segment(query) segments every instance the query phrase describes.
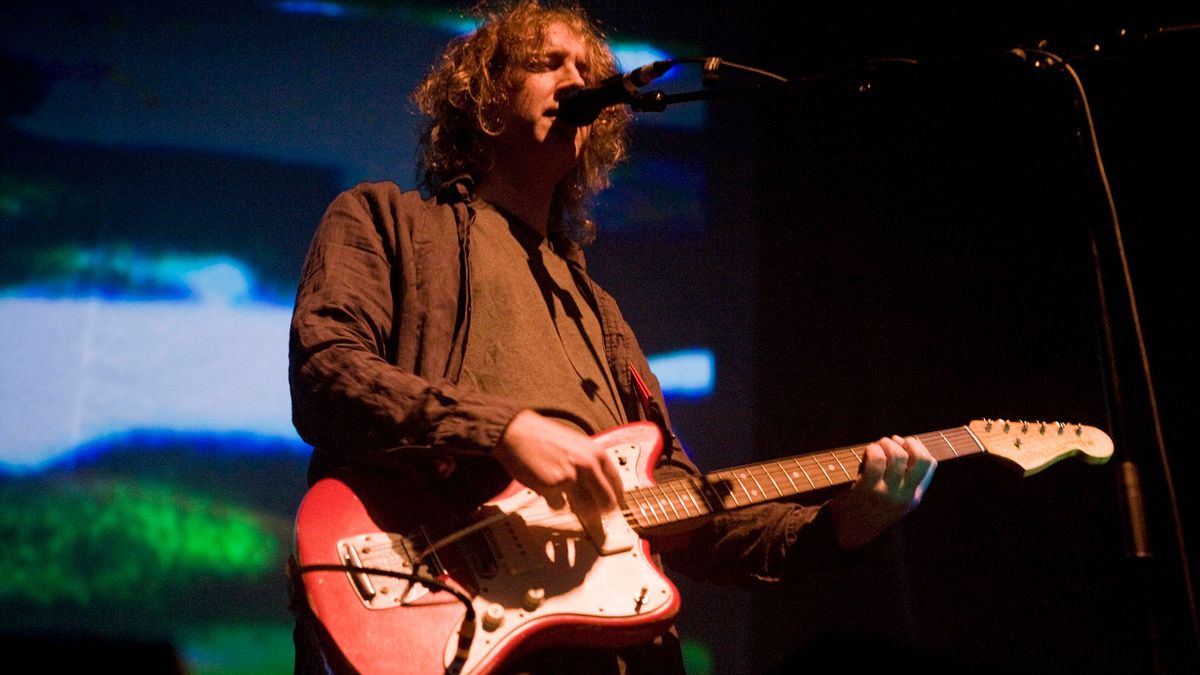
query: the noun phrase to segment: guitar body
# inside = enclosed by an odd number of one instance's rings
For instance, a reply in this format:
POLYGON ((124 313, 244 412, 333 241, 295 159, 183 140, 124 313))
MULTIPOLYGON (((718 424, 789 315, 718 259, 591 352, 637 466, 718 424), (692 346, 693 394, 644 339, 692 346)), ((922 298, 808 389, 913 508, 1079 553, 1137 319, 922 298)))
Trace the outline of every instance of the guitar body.
MULTIPOLYGON (((653 564, 648 547, 618 511, 585 528, 569 510, 553 510, 538 495, 516 483, 482 507, 473 521, 461 522, 439 507, 439 499, 418 486, 370 484, 371 479, 326 479, 312 486, 302 502, 296 522, 296 555, 310 608, 323 629, 323 648, 332 667, 366 673, 489 673, 520 654, 544 646, 620 647, 649 641, 669 628, 679 608, 678 592, 653 564), (467 606, 451 593, 383 574, 311 568, 325 565, 390 571, 401 574, 425 573, 461 592, 475 608, 474 625, 464 626, 467 606)), ((593 437, 609 451, 621 473, 625 490, 653 484, 651 473, 663 441, 655 425, 635 422, 593 437)))

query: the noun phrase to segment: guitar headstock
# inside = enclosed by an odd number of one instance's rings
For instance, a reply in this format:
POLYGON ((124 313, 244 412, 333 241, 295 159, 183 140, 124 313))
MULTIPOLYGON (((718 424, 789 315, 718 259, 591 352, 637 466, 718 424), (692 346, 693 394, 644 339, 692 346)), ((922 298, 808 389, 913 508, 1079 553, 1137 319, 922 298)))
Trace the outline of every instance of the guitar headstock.
POLYGON ((1061 460, 1076 455, 1083 455, 1084 460, 1093 464, 1106 463, 1113 453, 1113 443, 1106 433, 1097 428, 1080 424, 1068 424, 1056 422, 1044 422, 1001 420, 974 420, 968 426, 983 445, 986 452, 1006 458, 1022 467, 1025 476, 1032 475, 1061 460))

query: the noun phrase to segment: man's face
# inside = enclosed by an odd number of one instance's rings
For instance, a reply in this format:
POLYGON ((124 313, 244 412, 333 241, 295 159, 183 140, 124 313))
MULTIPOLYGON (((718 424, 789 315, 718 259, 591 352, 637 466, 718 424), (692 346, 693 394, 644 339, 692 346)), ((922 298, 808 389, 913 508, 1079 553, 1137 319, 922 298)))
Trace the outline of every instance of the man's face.
POLYGON ((563 176, 577 161, 588 132, 586 128, 577 128, 557 120, 556 114, 561 97, 568 92, 584 86, 589 69, 584 42, 580 36, 562 23, 552 23, 544 30, 542 48, 533 56, 532 63, 516 73, 516 88, 507 111, 504 130, 497 140, 502 152, 526 153, 528 160, 551 163, 541 168, 563 168, 563 176))

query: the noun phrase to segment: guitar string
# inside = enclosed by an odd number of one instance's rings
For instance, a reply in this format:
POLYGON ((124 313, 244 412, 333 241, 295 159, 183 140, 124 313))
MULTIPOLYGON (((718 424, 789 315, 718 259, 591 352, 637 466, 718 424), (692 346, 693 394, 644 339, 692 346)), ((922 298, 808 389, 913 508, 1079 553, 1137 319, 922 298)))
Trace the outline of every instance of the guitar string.
MULTIPOLYGON (((417 561, 424 561, 427 556, 450 544, 454 543, 475 532, 507 518, 509 514, 501 511, 488 517, 484 518, 439 539, 427 546, 417 557, 417 561)), ((517 510, 541 497, 535 493, 531 493, 524 502, 518 505, 517 510)))
MULTIPOLYGON (((775 461, 775 469, 767 463, 745 467, 746 474, 738 474, 735 469, 711 474, 718 478, 733 476, 730 485, 736 483, 742 489, 740 495, 731 489, 723 501, 726 508, 741 506, 742 497, 749 502, 795 495, 805 491, 796 485, 792 477, 796 472, 785 469, 783 461, 791 461, 803 473, 811 488, 828 487, 852 481, 855 477, 842 459, 852 457, 860 463, 866 446, 859 446, 775 461), (745 487, 744 475, 754 481, 763 495, 761 499, 745 487), (762 489, 763 483, 757 476, 762 475, 772 483, 776 497, 771 497, 762 489), (820 470, 825 483, 819 487, 813 480, 813 468, 820 470), (781 487, 776 479, 777 475, 785 477, 793 488, 790 492, 781 487), (835 474, 845 475, 845 481, 835 474)), ((694 501, 697 492, 707 500, 707 496, 693 481, 675 480, 653 486, 639 488, 626 492, 636 503, 640 496, 648 497, 655 521, 659 520, 653 505, 657 502, 662 507, 665 515, 667 505, 673 510, 683 507, 686 517, 692 515, 685 498, 680 496, 680 490, 694 501)), ((964 426, 959 428, 919 435, 923 443, 932 446, 931 453, 943 455, 942 459, 962 456, 954 442, 977 446, 970 432, 964 426)), ((634 516, 635 522, 639 522, 633 509, 626 509, 626 513, 634 516)), ((643 507, 641 521, 650 524, 643 507)), ((698 515, 702 515, 706 512, 696 503, 698 515)), ((976 447, 969 454, 983 449, 976 447)))

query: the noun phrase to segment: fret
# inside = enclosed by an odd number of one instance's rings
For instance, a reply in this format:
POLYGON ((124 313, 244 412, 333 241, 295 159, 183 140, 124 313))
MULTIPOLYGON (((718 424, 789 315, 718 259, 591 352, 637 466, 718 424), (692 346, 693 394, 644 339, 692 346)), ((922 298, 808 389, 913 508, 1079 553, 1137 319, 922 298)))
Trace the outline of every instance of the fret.
POLYGON ((960 456, 957 450, 947 437, 942 432, 938 432, 938 435, 954 454, 955 458, 960 456))
POLYGON ((862 466, 865 455, 865 448, 853 448, 849 451, 854 460, 855 469, 854 474, 855 480, 861 474, 862 466))
POLYGON ((823 465, 823 463, 814 457, 813 460, 817 467, 821 469, 822 473, 829 485, 834 485, 833 481, 823 465))
POLYGON ((946 450, 949 446, 951 453, 953 453, 953 447, 948 445, 947 439, 939 432, 920 435, 917 437, 926 447, 935 459, 946 456, 946 450))
POLYGON ((816 489, 815 483, 812 479, 808 472, 803 466, 800 461, 800 457, 796 457, 791 460, 796 466, 808 481, 812 489, 816 489))
POLYGON ((692 483, 685 483, 679 481, 684 487, 684 492, 691 500, 696 509, 698 515, 702 515, 708 512, 705 507, 700 505, 696 498, 697 487, 692 483))
POLYGON ((953 459, 985 451, 984 448, 969 428, 964 426, 926 434, 919 437, 930 449, 935 458, 941 460, 953 459), (943 444, 949 452, 942 450, 943 444))
POLYGON ((722 509, 729 508, 733 505, 729 504, 728 498, 732 489, 730 482, 718 473, 710 474, 709 480, 707 480, 707 488, 711 491, 711 495, 717 500, 717 508, 722 509))
POLYGON ((755 495, 758 495, 757 501, 762 501, 768 498, 762 486, 762 485, 754 474, 753 467, 748 467, 746 473, 754 482, 756 486, 756 491, 749 494, 748 496, 752 501, 756 501, 755 495))
POLYGON ((709 512, 714 513, 718 510, 713 503, 709 495, 709 489, 711 489, 711 485, 706 478, 700 478, 694 486, 695 489, 704 500, 709 512))
POLYGON ((645 489, 640 492, 640 501, 642 510, 646 517, 648 524, 657 524, 658 520, 657 514, 653 511, 653 505, 647 497, 645 489), (647 512, 647 507, 650 510, 647 512))
POLYGON ((759 467, 771 482, 776 492, 776 498, 784 496, 784 492, 780 488, 774 477, 772 476, 770 471, 766 465, 759 465, 759 467))
MULTIPOLYGON (((741 479, 736 473, 731 474, 736 480, 738 484, 746 495, 749 502, 749 493, 741 479)), ((736 492, 731 489, 730 494, 733 498, 736 506, 741 504, 737 499, 736 492)))
MULTIPOLYGON (((655 500, 648 498, 645 501, 645 505, 649 507, 651 516, 652 516, 655 525, 661 524, 660 519, 655 508, 655 500)), ((649 490, 643 490, 643 494, 649 493, 649 490)))
POLYGON ((800 491, 793 480, 789 472, 785 468, 781 462, 777 461, 776 460, 776 464, 785 477, 787 478, 791 487, 791 494, 798 494, 800 491))
MULTIPOLYGON (((671 507, 671 509, 674 513, 675 518, 673 519, 676 521, 682 520, 679 514, 678 510, 675 506, 673 498, 665 494, 665 490, 660 490, 663 494, 663 498, 667 500, 667 504, 671 507)), ((664 511, 665 514, 665 508, 664 511)))
POLYGON ((985 452, 985 448, 980 440, 972 430, 968 427, 960 427, 957 429, 961 431, 974 443, 975 449, 971 452, 985 452))
POLYGON ((749 488, 747 492, 747 499, 752 503, 757 503, 766 499, 766 493, 758 479, 755 475, 753 470, 754 466, 746 466, 738 468, 737 473, 740 480, 748 478, 753 483, 753 487, 749 488))
POLYGON ((845 474, 847 481, 852 481, 853 478, 845 466, 838 457, 836 452, 831 453, 834 459, 837 463, 841 470, 843 474, 845 474))
POLYGON ((684 509, 685 518, 693 516, 692 515, 684 496, 691 496, 687 491, 681 491, 679 485, 679 481, 671 481, 670 486, 671 490, 675 497, 679 499, 680 506, 684 509))
POLYGON ((698 479, 676 479, 659 484, 634 489, 622 494, 622 513, 635 529, 642 529, 665 525, 707 515, 716 511, 711 498, 702 489, 698 479))
POLYGON ((641 497, 642 490, 631 491, 629 494, 637 507, 640 514, 640 522, 643 522, 646 527, 650 526, 651 524, 649 517, 646 512, 645 505, 641 497))
POLYGON ((660 519, 667 523, 672 522, 666 508, 661 489, 658 485, 648 486, 647 490, 650 496, 651 508, 661 513, 660 519))
POLYGON ((986 452, 982 443, 979 439, 969 427, 960 427, 954 431, 958 431, 957 436, 962 440, 969 441, 973 447, 969 448, 964 448, 962 454, 973 454, 986 452))
POLYGON ((668 499, 675 516, 676 521, 685 519, 688 515, 686 505, 680 498, 678 506, 675 503, 679 496, 678 491, 673 482, 659 484, 664 494, 669 493, 668 499), (680 508, 683 508, 683 515, 680 515, 680 508))

